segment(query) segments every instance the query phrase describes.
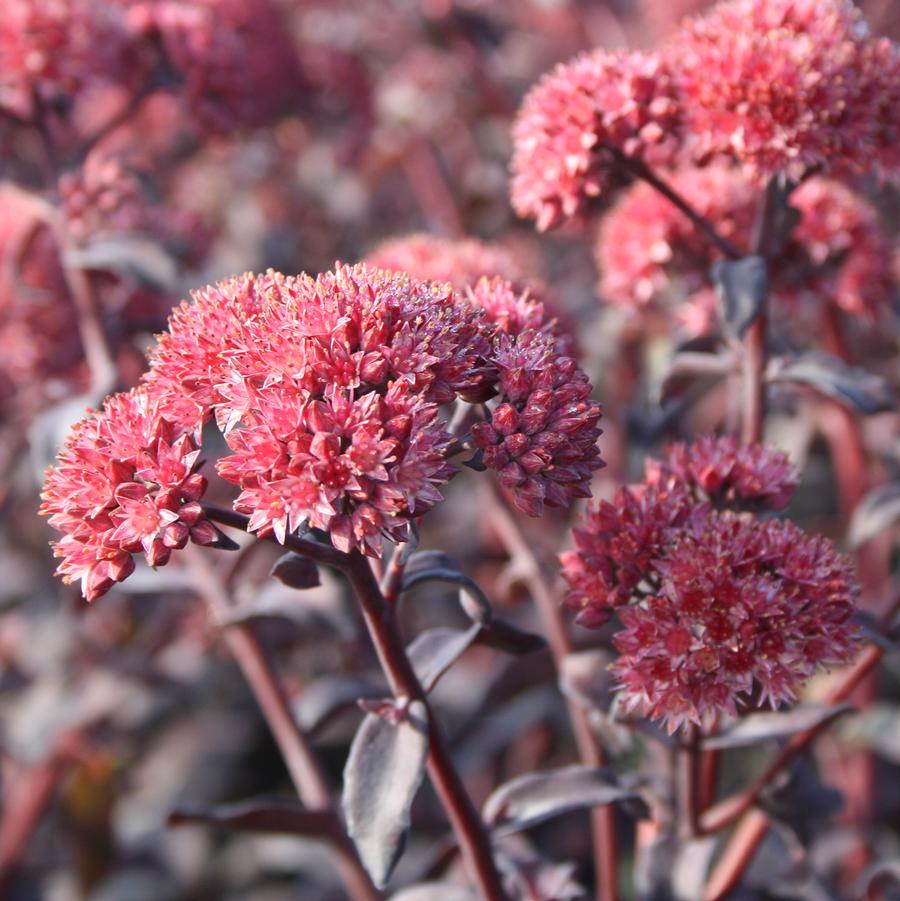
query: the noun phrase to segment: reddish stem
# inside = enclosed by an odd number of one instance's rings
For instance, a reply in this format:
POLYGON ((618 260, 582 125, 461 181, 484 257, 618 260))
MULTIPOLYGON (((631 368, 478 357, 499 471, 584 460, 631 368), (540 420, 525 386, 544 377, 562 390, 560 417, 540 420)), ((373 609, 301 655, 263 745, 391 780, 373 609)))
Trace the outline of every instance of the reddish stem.
POLYGON ((11 787, 10 795, 4 804, 3 815, 0 821, 0 895, 5 896, 10 887, 10 882, 44 813, 51 802, 59 784, 66 775, 77 754, 84 736, 79 729, 62 733, 57 737, 48 758, 35 766, 11 787))
MULTIPOLYGON (((243 674, 275 739, 299 796, 307 808, 331 814, 334 820, 332 835, 337 856, 336 863, 348 897, 357 901, 374 901, 383 897, 372 882, 341 822, 329 787, 306 736, 300 728, 278 678, 265 651, 250 628, 242 625, 230 625, 223 630, 224 641, 243 674)), ((191 550, 190 566, 195 576, 194 583, 197 590, 205 597, 214 619, 220 622, 225 621, 232 605, 230 597, 216 571, 202 553, 191 550)))
POLYGON ((678 828, 680 838, 687 840, 695 837, 700 834, 699 804, 700 798, 700 728, 692 723, 687 728, 683 744, 678 748, 676 777, 677 781, 677 798, 679 807, 678 828))
POLYGON ((429 736, 428 757, 429 775, 447 813, 460 844, 463 856, 482 895, 488 901, 505 901, 507 895, 494 861, 490 837, 478 812, 470 798, 451 758, 444 734, 428 703, 426 695, 412 667, 394 620, 392 608, 387 605, 367 560, 356 551, 348 555, 344 571, 356 594, 371 638, 383 670, 395 696, 420 701, 426 705, 429 736))
MULTIPOLYGON (((575 649, 560 606, 545 578, 541 567, 514 513, 509 510, 507 499, 495 482, 491 481, 491 509, 494 525, 511 558, 516 562, 535 603, 543 624, 557 669, 561 668, 563 660, 575 649)), ((596 896, 599 901, 615 901, 619 898, 618 879, 618 844, 614 809, 610 804, 592 809, 592 827, 596 877, 596 896)), ((580 758, 587 766, 602 767, 607 763, 603 747, 589 722, 586 711, 568 696, 566 704, 580 758)))
MULTIPOLYGON (((283 546, 336 569, 347 577, 357 596, 365 622, 383 670, 395 696, 420 701, 427 707, 429 733, 428 768, 430 777, 450 820, 464 857, 483 896, 488 901, 506 901, 507 895, 493 859, 491 840, 477 810, 471 800, 451 758, 444 735, 408 658, 404 644, 394 621, 394 609, 388 605, 366 558, 356 552, 345 554, 328 545, 289 535, 283 546)), ((246 531, 249 517, 204 503, 204 509, 211 520, 246 531)))

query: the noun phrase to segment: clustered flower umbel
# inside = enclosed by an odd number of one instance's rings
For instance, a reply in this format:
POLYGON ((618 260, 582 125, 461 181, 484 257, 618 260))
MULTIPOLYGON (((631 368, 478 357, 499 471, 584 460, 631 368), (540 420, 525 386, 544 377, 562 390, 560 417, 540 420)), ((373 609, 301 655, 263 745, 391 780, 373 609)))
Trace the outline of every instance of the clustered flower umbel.
POLYGON ((118 396, 77 425, 56 468, 48 472, 43 510, 65 537, 56 544, 64 579, 82 578, 86 596, 96 597, 130 572, 130 554, 142 547, 151 565, 165 562, 168 548, 213 536, 194 534, 206 520, 196 514, 205 483, 195 472, 201 426, 214 419, 232 452, 215 463, 220 476, 241 489, 234 508, 249 516, 248 530, 284 540, 307 526, 326 531, 336 549, 381 556, 384 539, 407 540, 412 523, 441 499, 440 489, 458 470, 449 457, 459 448, 440 407, 458 400, 481 404, 496 395, 489 421, 473 440, 485 449, 485 460, 516 493, 519 505, 532 515, 589 493, 590 475, 602 464, 596 444, 600 408, 590 400, 587 378, 544 330, 509 317, 495 325, 486 311, 444 284, 360 265, 311 276, 247 275, 206 288, 175 310, 150 359, 151 369, 135 393, 118 396), (165 480, 154 467, 161 454, 167 465, 165 480))
MULTIPOLYGON (((823 303, 840 312, 872 320, 887 308, 896 286, 891 267, 892 242, 872 205, 833 179, 818 177, 807 180, 791 194, 790 201, 799 219, 779 257, 772 262, 770 276, 773 302, 793 314, 807 310, 819 315, 823 303)), ((685 216, 648 184, 641 182, 629 187, 602 221, 595 250, 602 297, 629 309, 674 306, 684 327, 693 334, 707 331, 715 316, 714 290, 709 267, 723 255, 697 231, 685 216)), ((666 179, 699 214, 716 223, 717 231, 742 250, 749 252, 761 198, 758 190, 733 166, 714 164, 704 168, 687 167, 668 173, 666 179)))
POLYGON ((614 151, 658 163, 670 162, 680 131, 680 112, 668 67, 657 55, 597 50, 560 65, 541 79, 525 98, 513 128, 514 154, 512 161, 511 199, 518 216, 535 218, 538 230, 547 230, 576 215, 591 197, 598 197, 609 185, 614 165, 614 151))
POLYGON ((614 180, 618 155, 660 166, 682 161, 704 164, 717 157, 740 164, 748 178, 757 181, 779 173, 798 180, 814 169, 847 172, 877 169, 889 177, 900 172, 900 52, 890 40, 872 37, 850 0, 729 0, 704 15, 687 20, 656 53, 612 53, 601 50, 581 56, 546 75, 526 96, 514 127, 511 200, 519 216, 534 218, 541 231, 576 215, 590 199, 604 193, 614 180))
POLYGON ((691 445, 676 445, 664 461, 649 462, 643 484, 622 488, 613 500, 590 508, 575 531, 575 549, 562 555, 563 574, 570 588, 566 603, 584 626, 599 627, 615 614, 623 626, 612 639, 620 655, 611 668, 619 683, 624 710, 662 720, 670 732, 689 722, 699 723, 714 713, 736 714, 741 707, 777 706, 794 698, 799 685, 821 667, 845 663, 856 648, 857 635, 851 620, 857 594, 849 564, 826 539, 805 534, 794 524, 756 515, 786 505, 796 484, 787 457, 758 445, 741 447, 734 438, 706 438, 691 445))
POLYGON ((100 411, 88 413, 72 430, 45 482, 41 512, 63 536, 55 545, 55 554, 63 559, 57 571, 67 582, 80 581, 84 597, 91 601, 128 576, 135 568, 133 554, 141 552, 152 567, 167 563, 173 549, 183 548, 189 540, 208 545, 220 539, 218 531, 206 517, 199 501, 206 488, 206 477, 195 471, 199 454, 196 434, 165 419, 159 401, 146 390, 138 389, 110 397, 100 411))

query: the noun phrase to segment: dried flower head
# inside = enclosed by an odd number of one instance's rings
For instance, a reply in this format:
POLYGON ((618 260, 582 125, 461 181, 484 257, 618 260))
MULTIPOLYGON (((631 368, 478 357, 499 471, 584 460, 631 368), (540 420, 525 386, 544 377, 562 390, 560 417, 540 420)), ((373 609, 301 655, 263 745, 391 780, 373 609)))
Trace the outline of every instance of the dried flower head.
POLYGON ((849 566, 826 539, 806 535, 792 523, 761 519, 741 510, 776 507, 786 502, 793 487, 793 475, 785 457, 759 446, 740 447, 730 439, 706 438, 692 445, 675 445, 664 462, 649 464, 644 484, 621 489, 613 501, 590 509, 574 533, 576 548, 562 555, 563 573, 570 587, 567 603, 584 626, 599 626, 616 613, 623 626, 613 639, 621 655, 612 668, 619 681, 625 707, 664 722, 671 732, 688 721, 699 723, 709 712, 737 713, 738 705, 777 706, 794 698, 798 685, 822 666, 846 662, 856 646, 856 632, 850 623, 856 592, 849 566))
POLYGON ((218 541, 219 533, 207 519, 199 501, 206 489, 206 479, 195 471, 199 454, 196 436, 164 419, 158 402, 143 389, 111 396, 100 411, 90 412, 74 426, 54 465, 47 473, 40 511, 64 537, 53 544, 55 555, 63 559, 56 572, 67 582, 79 581, 86 599, 93 600, 134 571, 133 554, 141 552, 152 567, 167 563, 173 549, 183 548, 189 539, 202 545, 218 541))
POLYGON ((880 163, 887 172, 896 171, 899 119, 897 99, 900 56, 889 40, 871 38, 860 14, 849 0, 729 0, 714 7, 707 15, 687 21, 668 49, 682 99, 688 129, 695 139, 694 155, 702 160, 713 154, 725 154, 740 160, 754 178, 782 172, 799 179, 811 166, 865 171, 880 163))
POLYGON ((483 452, 484 464, 498 471, 502 485, 515 491, 516 505, 531 516, 542 516, 545 504, 558 507, 567 505, 569 498, 590 496, 590 484, 593 473, 603 465, 597 444, 600 407, 590 400, 590 382, 572 358, 560 354, 552 338, 531 328, 514 335, 502 332, 497 336, 493 360, 498 369, 498 403, 492 411, 490 421, 477 423, 472 428, 472 440, 483 452))
POLYGON ((670 161, 680 141, 680 111, 669 72, 663 62, 654 54, 610 52, 598 50, 561 65, 543 77, 524 99, 513 130, 514 148, 511 193, 512 204, 519 216, 535 218, 538 230, 546 230, 575 215, 590 198, 599 196, 609 186, 615 153, 644 158, 655 165, 670 161))

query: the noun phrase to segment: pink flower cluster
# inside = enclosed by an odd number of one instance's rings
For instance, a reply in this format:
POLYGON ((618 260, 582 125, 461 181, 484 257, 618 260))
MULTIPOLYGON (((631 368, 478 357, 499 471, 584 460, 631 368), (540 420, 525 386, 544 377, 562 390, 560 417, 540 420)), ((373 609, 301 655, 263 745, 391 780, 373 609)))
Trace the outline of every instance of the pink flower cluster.
POLYGON ((655 54, 613 53, 599 50, 560 65, 542 79, 526 96, 513 127, 514 155, 512 161, 511 202, 519 216, 535 218, 539 231, 549 229, 579 212, 590 198, 599 196, 609 186, 615 151, 630 157, 645 157, 653 163, 668 163, 680 132, 680 112, 668 68, 655 54))
POLYGON ((741 510, 777 507, 788 500, 794 485, 787 458, 759 446, 739 448, 732 439, 705 439, 691 445, 674 447, 665 461, 649 464, 644 484, 621 489, 612 503, 605 502, 589 510, 575 534, 576 548, 562 555, 563 574, 570 587, 567 603, 582 624, 596 628, 616 613, 622 625, 613 640, 620 656, 611 668, 620 684, 624 708, 663 721, 670 731, 714 713, 737 714, 739 706, 779 705, 794 698, 797 687, 820 667, 847 662, 858 640, 850 620, 854 610, 856 591, 849 565, 826 539, 807 535, 792 523, 765 519, 741 510))
POLYGON ((70 106, 74 97, 99 84, 134 84, 135 60, 130 57, 130 32, 118 3, 103 3, 96 0, 5 0, 0 21, 0 108, 28 120, 39 113, 38 107, 46 107, 63 113, 70 106))
POLYGON ((152 564, 185 536, 178 522, 194 527, 177 504, 198 500, 186 491, 198 450, 193 442, 204 422, 215 418, 232 453, 216 462, 220 476, 240 487, 235 509, 249 515, 248 529, 285 541, 287 535, 309 526, 327 531, 335 548, 380 556, 384 538, 405 541, 412 523, 441 499, 440 488, 458 471, 449 458, 455 447, 439 406, 460 399, 479 404, 499 392, 499 405, 479 433, 487 460, 516 491, 523 508, 538 516, 545 503, 559 505, 574 496, 587 496, 590 474, 601 464, 596 444, 599 408, 588 399, 589 383, 572 359, 561 355, 552 336, 523 322, 512 325, 512 310, 500 326, 447 283, 413 281, 408 275, 357 265, 317 276, 245 275, 204 289, 173 312, 168 329, 150 355, 151 368, 138 392, 113 401, 76 428, 47 484, 44 510, 67 536, 56 546, 65 559, 61 573, 81 577, 91 598, 128 573, 127 555, 141 542, 152 564), (177 455, 181 468, 166 482, 144 458, 177 455), (491 448, 491 428, 502 428, 502 447, 491 448), (79 480, 100 485, 95 493, 82 490, 79 480), (153 506, 171 511, 153 519, 153 506), (160 487, 182 492, 159 495, 160 487), (139 426, 141 439, 130 437, 139 426))
POLYGON ((219 533, 206 517, 199 501, 206 488, 206 479, 196 471, 199 452, 195 436, 162 417, 158 402, 146 391, 138 390, 110 397, 99 412, 91 412, 74 426, 45 482, 41 512, 64 536, 54 544, 55 555, 63 559, 56 572, 67 582, 80 581, 85 598, 92 601, 134 571, 134 554, 141 552, 152 567, 167 563, 173 549, 182 548, 189 540, 207 545, 219 540, 219 533))
POLYGON ((707 15, 688 21, 674 38, 666 56, 677 61, 676 78, 687 121, 687 132, 696 143, 689 149, 696 159, 722 153, 743 162, 753 175, 766 176, 779 172, 798 179, 813 166, 866 171, 876 167, 891 175, 897 171, 900 130, 900 49, 887 39, 874 39, 851 0, 729 0, 714 7, 707 15))
POLYGON ((753 182, 779 174, 798 180, 814 169, 856 172, 876 170, 893 177, 900 169, 900 49, 888 39, 873 38, 851 0, 726 0, 705 15, 687 19, 655 53, 614 54, 599 50, 576 58, 545 75, 526 96, 514 125, 511 200, 518 215, 533 218, 542 231, 576 215, 590 199, 603 194, 614 182, 622 158, 641 159, 657 167, 690 162, 705 164, 716 157, 739 163, 753 182))
MULTIPOLYGON (((823 302, 844 313, 871 319, 885 310, 896 287, 891 269, 892 243, 873 207, 847 188, 832 179, 812 178, 791 194, 791 205, 799 212, 799 221, 782 253, 771 265, 772 300, 793 313, 806 312, 819 316, 823 302)), ((603 219, 595 249, 602 295, 614 303, 631 308, 674 307, 685 328, 692 333, 706 332, 713 324, 715 305, 709 267, 722 256, 669 201, 644 182, 633 185, 603 219)), ((704 168, 681 168, 667 177, 670 184, 703 216, 716 224, 718 232, 742 249, 749 250, 760 201, 758 190, 733 167, 714 165, 704 168)))
POLYGON ((571 357, 561 356, 553 338, 532 329, 527 329, 516 335, 501 333, 497 340, 494 361, 499 373, 498 385, 499 403, 492 411, 490 421, 477 423, 472 428, 472 440, 483 452, 484 464, 498 471, 502 484, 514 491, 517 506, 529 515, 541 516, 545 505, 557 507, 568 505, 568 498, 589 497, 591 477, 602 464, 598 448, 600 407, 590 400, 590 382, 571 357))

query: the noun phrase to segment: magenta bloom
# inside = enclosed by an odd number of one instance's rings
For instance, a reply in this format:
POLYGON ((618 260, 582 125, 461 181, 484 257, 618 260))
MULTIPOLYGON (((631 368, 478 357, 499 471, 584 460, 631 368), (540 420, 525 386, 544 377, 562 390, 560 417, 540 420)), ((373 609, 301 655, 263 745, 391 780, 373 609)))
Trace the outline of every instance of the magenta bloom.
POLYGON ((484 464, 498 471, 502 485, 515 491, 516 506, 533 517, 542 515, 545 504, 558 507, 567 505, 569 497, 590 497, 590 483, 593 473, 603 465, 596 442, 601 432, 598 425, 601 414, 599 406, 590 400, 590 382, 572 358, 560 355, 553 339, 531 328, 516 335, 501 333, 496 340, 494 361, 499 371, 498 389, 499 403, 492 411, 490 421, 477 423, 472 428, 473 441, 483 452, 484 464))
POLYGON ((753 177, 765 177, 780 172, 797 179, 813 166, 865 172, 878 165, 889 174, 896 172, 900 106, 897 101, 900 58, 895 44, 870 37, 859 13, 849 0, 732 0, 716 5, 708 14, 688 21, 667 50, 682 99, 688 132, 696 137, 694 157, 705 160, 712 154, 725 154, 742 162, 753 177))
POLYGON ((143 390, 110 396, 100 411, 91 412, 74 427, 58 457, 58 463, 47 472, 41 512, 64 537, 54 543, 55 554, 62 559, 57 571, 67 583, 80 580, 84 597, 92 601, 134 571, 133 554, 141 552, 152 567, 167 563, 173 549, 183 548, 189 539, 202 545, 215 542, 220 534, 205 516, 199 501, 206 488, 206 479, 195 471, 199 450, 194 435, 170 423, 161 414, 159 404, 143 390))
POLYGON ((857 593, 848 564, 824 538, 808 536, 792 523, 758 519, 745 509, 772 509, 788 502, 795 479, 785 456, 758 446, 741 447, 732 439, 704 438, 692 445, 675 445, 664 462, 650 462, 644 484, 621 489, 614 499, 589 510, 574 533, 576 549, 562 554, 563 574, 570 587, 566 602, 584 626, 597 627, 616 613, 623 627, 613 639, 621 655, 613 666, 626 708, 665 722, 671 732, 688 721, 699 723, 710 712, 736 713, 739 705, 777 705, 792 699, 799 684, 822 666, 846 662, 856 647, 856 630, 850 623, 857 593))
POLYGON ((649 484, 679 484, 685 486, 697 500, 710 500, 715 506, 741 510, 777 510, 786 506, 793 496, 797 482, 796 472, 786 455, 759 444, 744 445, 734 436, 704 436, 690 444, 679 443, 671 446, 663 461, 647 460, 646 479, 649 484))
POLYGON ((441 500, 440 489, 458 470, 449 458, 461 448, 449 431, 440 406, 461 400, 479 404, 500 394, 491 422, 476 428, 486 460, 516 492, 521 507, 534 515, 571 497, 589 496, 590 474, 601 464, 596 443, 599 408, 589 400, 590 383, 571 358, 560 355, 553 320, 545 319, 542 305, 516 293, 503 280, 482 284, 483 305, 456 294, 448 283, 419 282, 404 274, 356 265, 317 276, 243 275, 204 289, 173 312, 168 329, 150 355, 150 369, 137 391, 114 398, 76 427, 46 484, 44 511, 64 535, 56 550, 64 559, 61 575, 82 578, 87 598, 94 598, 131 572, 131 554, 141 549, 155 566, 188 539, 216 538, 197 501, 206 484, 193 470, 199 452, 195 441, 204 425, 215 420, 232 452, 216 462, 220 475, 240 489, 234 508, 249 516, 248 529, 281 541, 307 527, 326 531, 336 549, 381 557, 384 539, 407 541, 414 522, 441 500))
POLYGON ((669 162, 680 141, 680 111, 668 69, 656 55, 637 53, 614 53, 598 50, 561 65, 543 77, 524 99, 513 130, 514 148, 511 193, 512 204, 519 216, 535 218, 538 229, 544 231, 577 214, 589 199, 601 195, 610 183, 613 150, 629 157, 644 157, 654 165, 669 162))
POLYGON ((707 712, 737 714, 739 706, 777 706, 795 699, 796 688, 819 668, 847 662, 855 649, 858 635, 851 622, 856 597, 849 565, 825 538, 807 536, 792 523, 738 518, 732 513, 710 513, 690 518, 685 527, 669 537, 670 544, 647 575, 648 593, 640 602, 619 609, 623 629, 613 639, 620 656, 611 668, 620 683, 625 708, 664 722, 670 732, 689 721, 700 724, 707 712))

